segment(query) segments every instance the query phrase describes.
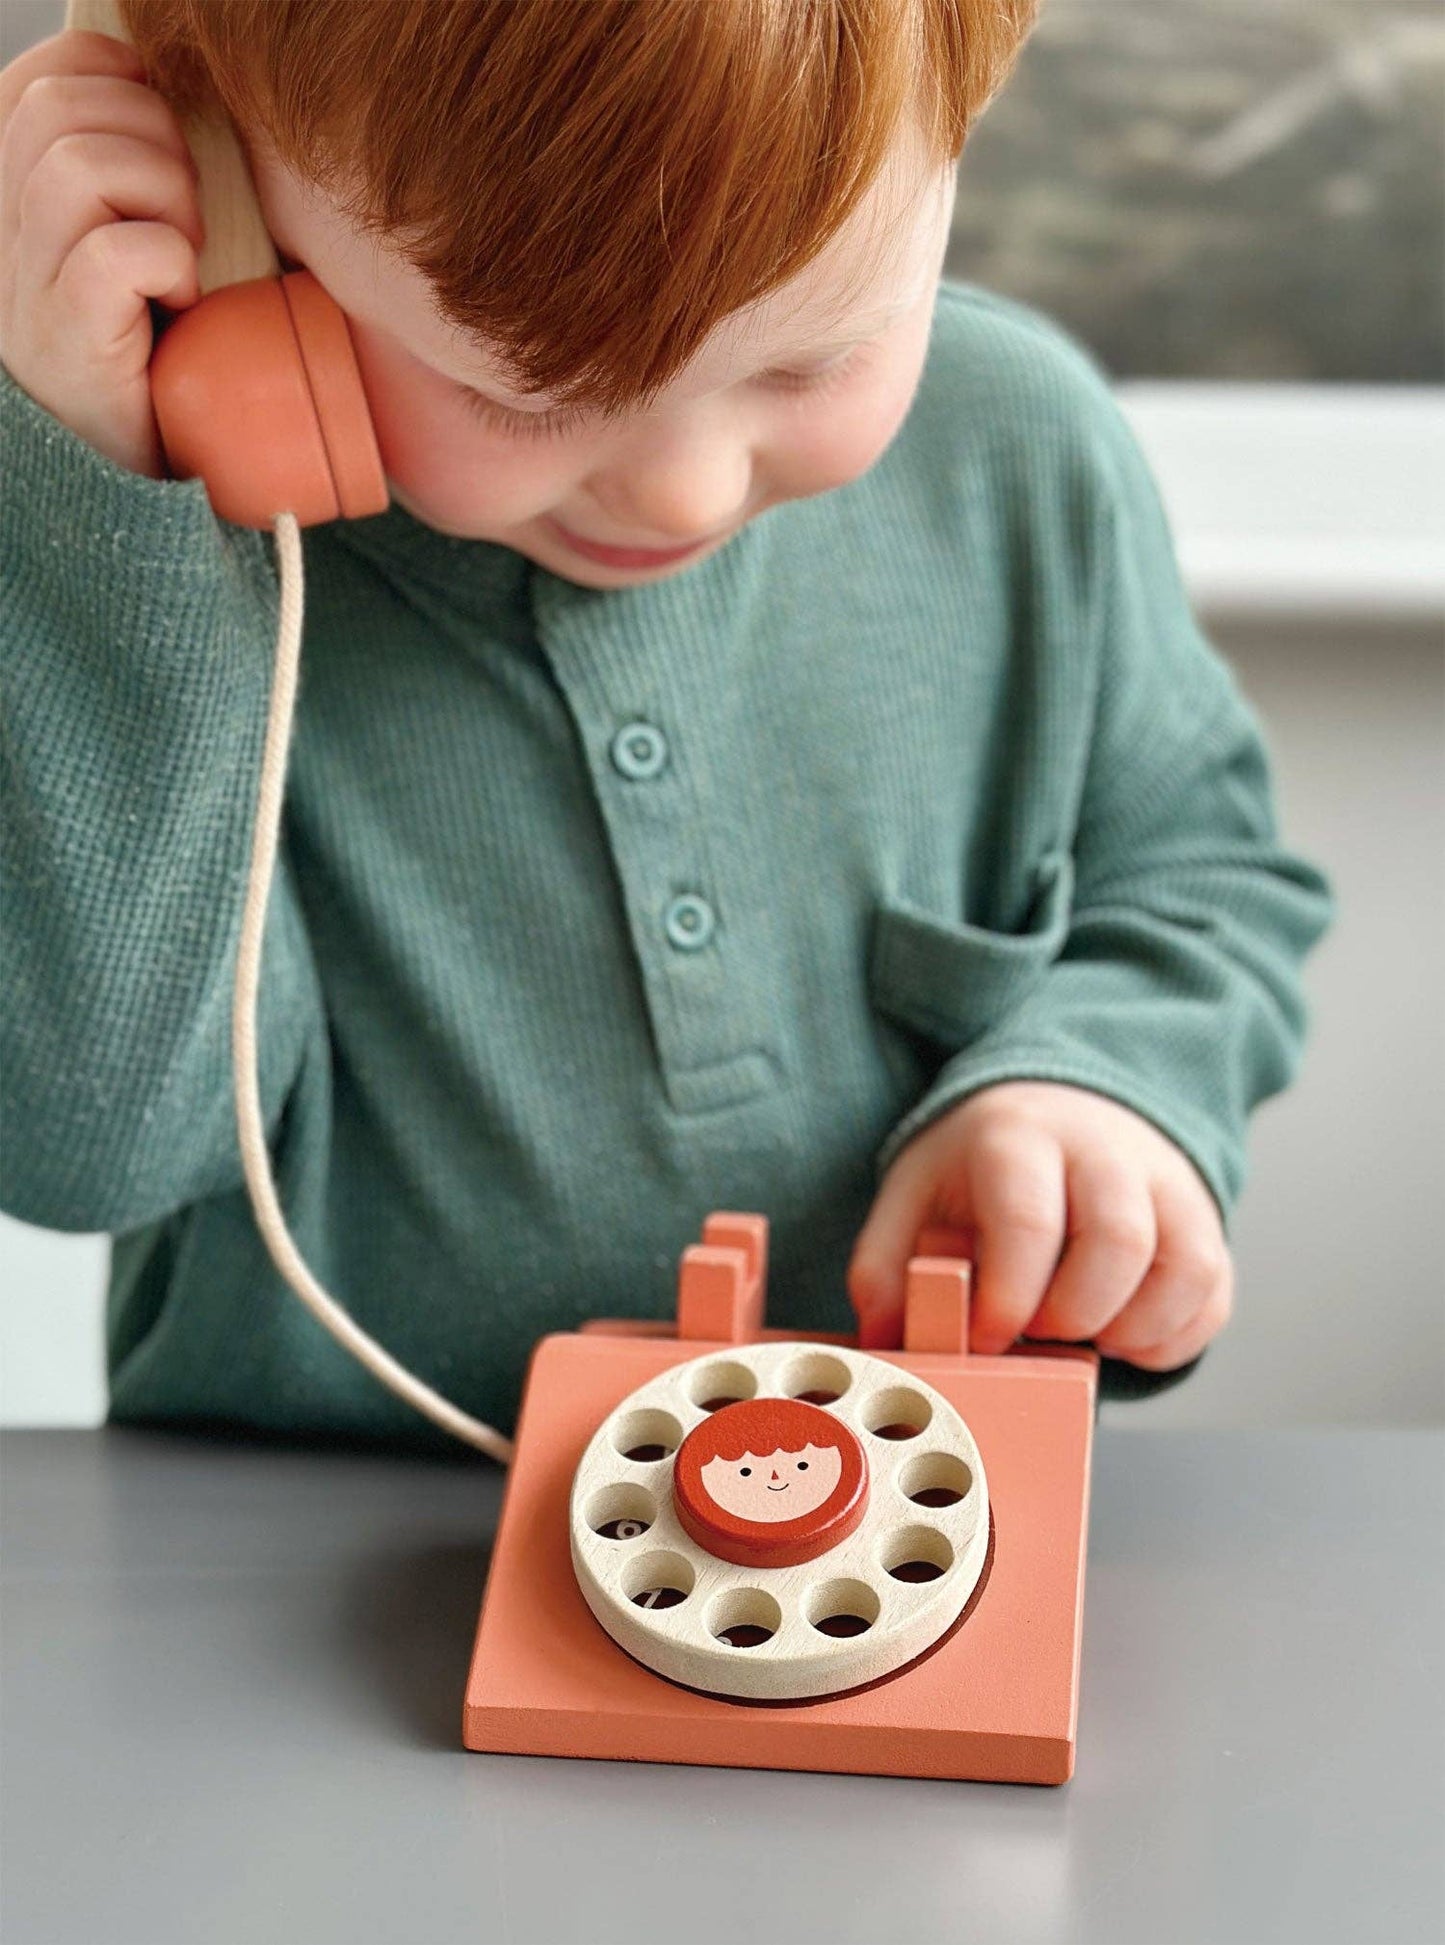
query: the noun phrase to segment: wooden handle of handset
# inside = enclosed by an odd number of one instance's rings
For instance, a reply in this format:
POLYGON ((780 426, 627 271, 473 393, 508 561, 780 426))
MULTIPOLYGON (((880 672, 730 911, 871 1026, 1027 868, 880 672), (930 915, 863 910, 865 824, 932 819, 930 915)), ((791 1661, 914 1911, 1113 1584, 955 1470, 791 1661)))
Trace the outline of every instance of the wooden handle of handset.
MULTIPOLYGON (((220 116, 186 119, 182 128, 200 173, 200 198, 206 236, 197 267, 201 293, 250 278, 280 275, 279 259, 264 224, 245 156, 231 122, 220 116)), ((130 44, 115 0, 67 0, 65 27, 98 32, 130 44)))

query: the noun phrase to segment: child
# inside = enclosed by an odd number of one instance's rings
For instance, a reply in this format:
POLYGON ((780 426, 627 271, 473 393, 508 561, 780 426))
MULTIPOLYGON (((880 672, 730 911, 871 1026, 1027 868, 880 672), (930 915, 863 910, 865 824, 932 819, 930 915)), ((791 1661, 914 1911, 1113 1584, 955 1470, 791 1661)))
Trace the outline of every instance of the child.
POLYGON ((1149 1374, 1186 1366, 1227 1321, 1232 1291, 1222 1220, 1240 1185, 1246 1112, 1289 1078, 1302 1033, 1297 964, 1326 921, 1323 881, 1277 846, 1257 726, 1189 615, 1153 485, 1101 375, 1056 328, 1019 306, 940 279, 959 150, 1028 30, 1029 0, 591 0, 351 0, 274 9, 264 0, 127 0, 135 44, 71 32, 27 52, 2 76, 6 535, 5 1206, 30 1222, 115 1233, 107 1342, 114 1416, 400 1437, 426 1431, 292 1301, 264 1254, 241 1183, 228 1064, 228 1008, 277 603, 271 539, 217 520, 199 483, 166 480, 147 390, 150 308, 194 302, 200 209, 176 109, 218 96, 246 141, 268 229, 348 313, 393 499, 387 513, 306 532, 307 619, 283 853, 268 917, 260 1010, 261 1094, 284 1209, 316 1274, 398 1358, 468 1410, 509 1426, 531 1342, 594 1314, 668 1314, 679 1253, 713 1207, 770 1216, 774 1324, 859 1331, 865 1347, 897 1342, 903 1268, 920 1226, 943 1221, 974 1232, 976 1349, 1033 1337, 1083 1340, 1149 1374))

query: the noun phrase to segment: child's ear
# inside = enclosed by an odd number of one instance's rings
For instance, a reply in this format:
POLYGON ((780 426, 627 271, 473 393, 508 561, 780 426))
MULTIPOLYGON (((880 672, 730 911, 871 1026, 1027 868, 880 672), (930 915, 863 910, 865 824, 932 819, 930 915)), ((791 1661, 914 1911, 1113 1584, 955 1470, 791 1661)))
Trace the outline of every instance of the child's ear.
MULTIPOLYGON (((185 121, 182 129, 198 168, 200 201, 206 236, 197 264, 201 295, 224 285, 279 273, 278 258, 263 221, 243 149, 229 120, 220 116, 185 121)), ((67 0, 66 28, 95 31, 129 43, 115 0, 67 0)))

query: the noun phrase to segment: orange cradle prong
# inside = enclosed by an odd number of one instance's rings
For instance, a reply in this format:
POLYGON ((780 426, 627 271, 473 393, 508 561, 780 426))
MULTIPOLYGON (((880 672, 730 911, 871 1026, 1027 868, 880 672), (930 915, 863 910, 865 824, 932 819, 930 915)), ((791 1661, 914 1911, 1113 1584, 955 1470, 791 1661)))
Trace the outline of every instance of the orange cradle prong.
POLYGON ((956 1356, 967 1356, 971 1267, 965 1260, 915 1255, 908 1263, 906 1276, 903 1347, 909 1353, 940 1353, 956 1356))
POLYGON ((756 1278, 762 1288, 767 1288, 768 1221, 766 1217, 756 1214, 732 1212, 713 1212, 704 1219, 701 1241, 704 1245, 742 1249, 747 1257, 749 1275, 756 1278))
POLYGON ((680 1263, 677 1311, 677 1336, 682 1339, 741 1343, 756 1338, 762 1329, 766 1288, 768 1224, 765 1216, 714 1211, 704 1220, 701 1243, 685 1248, 680 1263))
POLYGON ((679 1276, 677 1336, 682 1339, 738 1343, 755 1334, 761 1324, 761 1285, 748 1274, 748 1259, 742 1250, 697 1244, 684 1250, 679 1276))

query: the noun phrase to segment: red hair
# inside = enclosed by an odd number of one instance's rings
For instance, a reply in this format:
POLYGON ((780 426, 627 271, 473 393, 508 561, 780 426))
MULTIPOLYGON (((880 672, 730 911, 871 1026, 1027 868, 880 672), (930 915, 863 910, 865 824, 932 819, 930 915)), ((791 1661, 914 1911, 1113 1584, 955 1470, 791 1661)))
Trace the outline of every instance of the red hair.
POLYGON ((969 127, 1006 76, 1032 24, 1037 0, 285 0, 120 0, 120 13, 156 87, 184 117, 220 105, 247 140, 261 139, 285 165, 325 190, 359 231, 385 237, 431 282, 444 317, 500 355, 524 390, 548 391, 562 403, 613 412, 644 404, 683 369, 722 320, 790 281, 829 243, 870 188, 911 115, 940 171, 961 153, 969 127))
POLYGON ((846 1452, 854 1442, 846 1430, 817 1407, 786 1399, 766 1398, 737 1402, 698 1424, 690 1438, 691 1454, 698 1470, 716 1458, 733 1464, 749 1452, 760 1460, 771 1456, 775 1450, 800 1451, 810 1443, 821 1449, 831 1446, 846 1452), (797 1444, 779 1443, 780 1438, 796 1437, 797 1444), (787 1425, 791 1417, 797 1430, 787 1425))

